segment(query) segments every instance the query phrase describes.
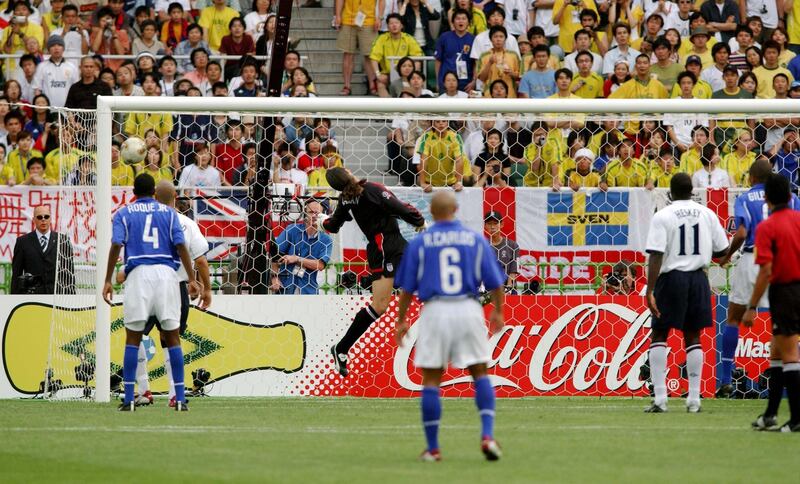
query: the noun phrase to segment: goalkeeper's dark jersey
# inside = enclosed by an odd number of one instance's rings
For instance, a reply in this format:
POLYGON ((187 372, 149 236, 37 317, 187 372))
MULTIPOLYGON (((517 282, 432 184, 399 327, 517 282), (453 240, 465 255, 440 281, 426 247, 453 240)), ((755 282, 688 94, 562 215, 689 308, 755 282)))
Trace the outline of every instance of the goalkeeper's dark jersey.
POLYGON ((424 218, 418 210, 409 204, 402 202, 388 189, 383 185, 371 182, 361 181, 364 190, 359 196, 352 200, 344 200, 340 197, 338 204, 332 216, 324 222, 324 228, 329 232, 336 233, 346 221, 354 220, 369 241, 374 241, 378 235, 400 234, 397 217, 414 226, 423 226, 424 218))

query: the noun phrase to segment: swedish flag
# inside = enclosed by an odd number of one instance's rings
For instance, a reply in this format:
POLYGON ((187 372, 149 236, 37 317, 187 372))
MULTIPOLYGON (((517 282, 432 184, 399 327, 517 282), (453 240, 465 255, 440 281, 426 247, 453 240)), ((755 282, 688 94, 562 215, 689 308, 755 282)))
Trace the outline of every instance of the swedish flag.
POLYGON ((549 193, 547 202, 548 246, 612 246, 628 244, 629 230, 629 192, 607 192, 597 191, 589 194, 584 192, 570 193, 565 192, 549 193))

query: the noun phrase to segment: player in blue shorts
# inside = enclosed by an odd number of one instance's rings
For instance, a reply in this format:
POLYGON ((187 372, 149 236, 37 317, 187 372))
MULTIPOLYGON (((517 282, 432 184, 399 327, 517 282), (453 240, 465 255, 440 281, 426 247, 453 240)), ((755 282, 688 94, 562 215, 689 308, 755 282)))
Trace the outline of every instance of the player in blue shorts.
POLYGON ((134 180, 134 193, 136 201, 120 209, 113 217, 112 245, 110 249, 103 294, 107 303, 111 304, 113 293, 111 280, 120 252, 124 246, 125 271, 126 277, 125 287, 124 322, 126 330, 126 344, 123 361, 123 380, 125 397, 119 411, 135 411, 134 389, 139 347, 147 320, 153 315, 159 320, 168 346, 176 394, 176 411, 188 411, 185 401, 183 356, 179 338, 180 298, 179 280, 176 271, 180 263, 187 272, 189 295, 195 299, 202 289, 196 279, 180 222, 175 210, 154 200, 155 181, 149 174, 141 174, 134 180))
POLYGON ((490 353, 483 309, 478 300, 481 284, 489 291, 494 307, 490 315, 490 328, 493 334, 502 329, 505 275, 492 248, 483 235, 465 227, 455 219, 457 203, 452 191, 440 191, 433 196, 430 209, 435 222, 432 228, 412 240, 407 247, 396 275, 395 284, 400 290, 396 328, 396 339, 400 346, 409 328, 405 318, 413 294, 417 293, 419 300, 425 303, 417 323, 418 331, 414 364, 423 371, 423 386, 421 398, 422 419, 428 448, 419 457, 424 461, 441 461, 438 439, 438 429, 441 416, 440 385, 444 369, 452 362, 456 367, 469 369, 474 381, 476 403, 480 414, 482 431, 481 449, 488 461, 501 458, 501 450, 493 436, 495 405, 495 393, 487 372, 490 353))
MULTIPOLYGON (((759 160, 752 164, 749 171, 751 189, 737 197, 734 208, 734 219, 737 227, 728 252, 720 261, 720 265, 725 266, 741 247, 742 253, 732 272, 727 321, 722 334, 721 364, 720 368, 719 385, 716 395, 719 399, 728 397, 733 393, 732 374, 736 350, 739 338, 739 325, 747 308, 759 270, 754 258, 756 228, 767 216, 768 210, 765 198, 764 184, 772 173, 772 164, 766 160, 759 160)), ((800 207, 800 203, 796 195, 792 195, 789 207, 797 211, 800 207)), ((766 308, 770 306, 765 292, 757 307, 766 308)), ((771 360, 771 365, 779 365, 780 359, 771 360)))

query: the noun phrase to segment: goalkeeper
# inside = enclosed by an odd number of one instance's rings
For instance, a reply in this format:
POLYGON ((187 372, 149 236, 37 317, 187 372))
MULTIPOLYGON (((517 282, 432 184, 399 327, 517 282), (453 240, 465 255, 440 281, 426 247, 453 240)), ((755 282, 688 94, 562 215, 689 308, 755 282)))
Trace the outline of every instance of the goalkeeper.
POLYGON ((358 312, 343 338, 331 348, 336 368, 343 377, 347 376, 348 352, 355 343, 386 310, 391 298, 394 281, 394 273, 398 266, 407 242, 400 233, 397 218, 401 219, 420 230, 425 229, 425 220, 419 211, 412 206, 401 201, 383 185, 355 178, 347 169, 337 167, 326 170, 326 179, 331 187, 341 193, 334 213, 328 218, 322 216, 317 220, 323 230, 336 234, 346 221, 354 220, 368 240, 367 247, 367 257, 368 267, 373 276, 372 288, 372 298, 369 304, 358 312))

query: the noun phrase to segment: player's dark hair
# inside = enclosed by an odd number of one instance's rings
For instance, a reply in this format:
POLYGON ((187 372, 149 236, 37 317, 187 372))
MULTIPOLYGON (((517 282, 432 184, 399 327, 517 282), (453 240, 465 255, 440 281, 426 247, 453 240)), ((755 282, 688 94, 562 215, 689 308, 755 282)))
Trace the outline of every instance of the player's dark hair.
POLYGON ((152 197, 155 193, 155 182, 154 178, 150 175, 146 173, 142 173, 137 176, 134 181, 134 185, 133 192, 136 197, 152 197))
POLYGON ((772 165, 768 160, 760 159, 752 163, 749 169, 749 174, 752 178, 755 183, 764 183, 772 174, 772 165))
POLYGON ((782 175, 773 173, 766 179, 764 188, 766 200, 774 206, 784 205, 788 203, 791 197, 789 180, 782 175))
POLYGON ((353 199, 360 195, 363 191, 363 184, 366 180, 358 181, 345 169, 341 167, 335 167, 326 170, 326 179, 329 185, 336 190, 341 192, 342 199, 349 200, 353 199))
POLYGON ((673 200, 686 200, 691 199, 693 187, 691 176, 686 173, 676 173, 670 181, 670 192, 673 200))

